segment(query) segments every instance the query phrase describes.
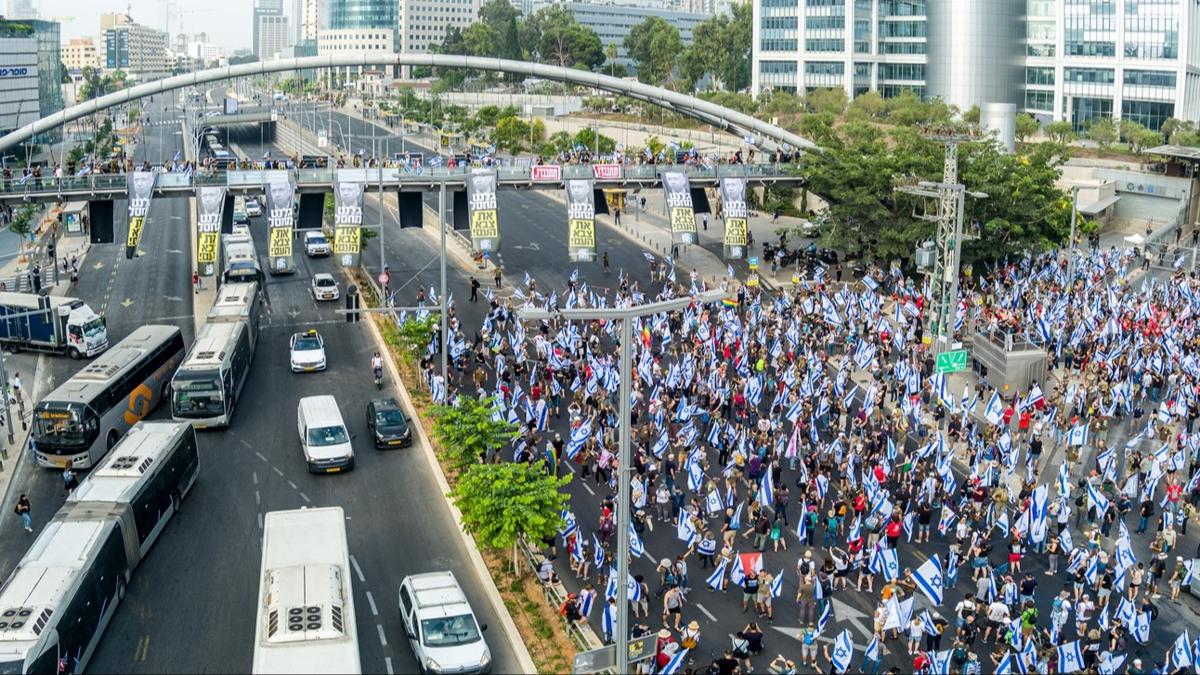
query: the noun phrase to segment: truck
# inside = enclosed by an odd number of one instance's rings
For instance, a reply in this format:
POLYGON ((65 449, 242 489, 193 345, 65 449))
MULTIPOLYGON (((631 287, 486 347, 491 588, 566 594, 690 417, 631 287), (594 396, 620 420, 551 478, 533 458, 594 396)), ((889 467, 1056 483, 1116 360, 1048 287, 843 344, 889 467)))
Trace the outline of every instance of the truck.
POLYGON ((0 347, 14 351, 25 349, 54 352, 67 355, 74 359, 93 356, 106 350, 109 344, 105 320, 83 301, 77 298, 13 292, 0 292, 0 347))
POLYGON ((263 278, 252 238, 247 234, 227 234, 222 237, 223 243, 224 268, 222 278, 224 283, 253 281, 262 282, 263 278))

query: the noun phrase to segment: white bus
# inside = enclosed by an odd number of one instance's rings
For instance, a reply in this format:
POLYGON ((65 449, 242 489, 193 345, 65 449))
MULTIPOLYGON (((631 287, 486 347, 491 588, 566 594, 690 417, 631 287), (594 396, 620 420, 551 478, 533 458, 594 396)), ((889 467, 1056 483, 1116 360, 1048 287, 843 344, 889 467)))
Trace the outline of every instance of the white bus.
POLYGON ((254 281, 261 282, 263 278, 253 240, 249 234, 223 234, 222 251, 224 259, 222 282, 245 282, 254 281))
POLYGON ((34 408, 32 437, 36 445, 36 460, 40 466, 55 468, 89 468, 98 462, 132 426, 145 417, 165 399, 171 378, 184 359, 185 347, 181 332, 175 326, 147 325, 136 329, 123 340, 86 366, 40 401, 34 408))
POLYGON ((263 548, 252 673, 259 674, 287 673, 361 673, 344 513, 340 507, 268 512, 264 520, 263 548))
POLYGON ((250 371, 253 349, 249 328, 243 322, 230 323, 207 323, 202 327, 181 367, 177 370, 171 383, 172 420, 189 422, 199 429, 228 426, 241 391, 250 371))
POLYGON ((251 345, 255 347, 261 320, 262 310, 262 295, 257 282, 239 282, 235 283, 226 283, 219 286, 216 297, 206 319, 207 323, 245 322, 250 330, 251 345))
POLYGON ((0 590, 0 673, 43 673, 47 675, 83 672, 124 594, 134 569, 140 563, 195 480, 199 465, 194 431, 187 423, 156 422, 137 424, 106 460, 84 480, 38 537, 0 590))

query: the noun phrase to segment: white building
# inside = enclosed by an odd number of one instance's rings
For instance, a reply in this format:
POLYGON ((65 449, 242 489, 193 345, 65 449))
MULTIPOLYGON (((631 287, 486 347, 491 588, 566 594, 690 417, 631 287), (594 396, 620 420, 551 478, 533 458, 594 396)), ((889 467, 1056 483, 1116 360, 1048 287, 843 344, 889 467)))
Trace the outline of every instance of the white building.
POLYGON ((425 53, 431 50, 431 46, 441 44, 449 27, 456 27, 464 31, 477 20, 480 6, 480 0, 399 0, 401 36, 401 50, 405 52, 414 52, 425 53))
POLYGON ((170 72, 170 66, 167 56, 167 36, 165 32, 132 22, 119 23, 105 32, 105 67, 110 70, 120 69, 137 79, 146 80, 161 77, 170 72))
POLYGON ((218 46, 212 43, 193 41, 188 43, 188 56, 198 62, 205 64, 214 64, 220 60, 220 50, 218 46))
POLYGON ((255 27, 255 42, 257 49, 256 56, 263 61, 268 61, 276 58, 290 46, 290 36, 288 30, 288 18, 281 14, 275 14, 259 13, 257 17, 257 23, 255 27))
POLYGON ((964 108, 988 102, 1010 102, 1043 120, 1070 120, 1078 130, 1098 118, 1131 119, 1157 130, 1168 117, 1196 120, 1200 115, 1200 5, 1194 0, 994 0, 985 2, 931 0, 753 0, 752 93, 772 89, 803 93, 817 88, 842 87, 851 97, 873 89, 888 98, 907 88, 924 97, 942 99, 964 108))
MULTIPOLYGON (((396 52, 397 36, 395 30, 382 28, 349 28, 321 30, 317 33, 317 56, 335 55, 384 55, 393 56, 396 52)), ((335 76, 344 83, 356 80, 366 70, 378 69, 378 66, 358 66, 339 69, 335 76)), ((320 72, 319 77, 326 78, 326 72, 320 72)))
POLYGON ((60 58, 65 68, 69 71, 80 71, 85 67, 102 68, 104 65, 100 56, 101 53, 94 38, 88 37, 77 37, 70 39, 68 43, 62 46, 60 50, 60 58))
POLYGON ((299 0, 301 10, 299 23, 297 44, 309 40, 315 41, 319 31, 328 28, 328 13, 327 6, 317 0, 299 0))
POLYGON ((15 20, 37 19, 37 12, 34 10, 32 0, 7 0, 6 5, 5 18, 15 20))

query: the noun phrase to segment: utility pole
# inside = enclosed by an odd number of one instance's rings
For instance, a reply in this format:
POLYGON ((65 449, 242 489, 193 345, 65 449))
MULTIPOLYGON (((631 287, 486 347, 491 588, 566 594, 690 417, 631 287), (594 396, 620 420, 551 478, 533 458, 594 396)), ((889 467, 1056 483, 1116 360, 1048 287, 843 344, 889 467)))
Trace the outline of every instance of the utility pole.
POLYGON ((964 185, 958 182, 957 160, 959 143, 977 139, 977 134, 938 130, 924 135, 930 140, 945 145, 942 182, 900 180, 895 189, 899 192, 938 201, 936 211, 919 214, 918 218, 936 223, 936 232, 933 244, 936 255, 930 276, 931 324, 931 350, 934 355, 951 349, 958 298, 965 196, 987 198, 985 193, 967 191, 964 185))
POLYGON ((629 533, 632 525, 631 514, 631 434, 632 356, 633 351, 632 326, 635 319, 651 316, 664 312, 680 311, 695 303, 701 305, 718 302, 730 296, 726 291, 712 290, 695 296, 621 308, 595 309, 543 309, 527 306, 517 311, 517 319, 525 321, 560 319, 570 321, 612 320, 620 321, 619 369, 620 373, 620 402, 618 499, 616 509, 618 604, 616 635, 616 673, 630 672, 628 661, 629 647, 629 606, 627 586, 629 577, 629 533))
POLYGON ((438 218, 440 234, 440 295, 439 299, 440 315, 440 357, 441 375, 444 382, 448 382, 447 375, 448 335, 446 273, 446 238, 445 205, 446 196, 445 179, 442 180, 439 195, 438 218))
POLYGON ((1068 289, 1074 286, 1074 277, 1076 238, 1076 227, 1079 205, 1079 185, 1072 186, 1072 210, 1070 236, 1068 244, 1068 249, 1067 253, 1068 257, 1067 280, 1068 289))

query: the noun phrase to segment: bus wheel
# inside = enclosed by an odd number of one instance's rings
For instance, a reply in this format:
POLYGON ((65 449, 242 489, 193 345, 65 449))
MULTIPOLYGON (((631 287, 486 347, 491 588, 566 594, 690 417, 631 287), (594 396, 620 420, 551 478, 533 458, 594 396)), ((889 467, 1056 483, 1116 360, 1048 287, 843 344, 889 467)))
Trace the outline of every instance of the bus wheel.
POLYGON ((181 506, 181 499, 180 495, 177 491, 172 493, 171 497, 172 507, 172 511, 175 513, 179 513, 181 506))
POLYGON ((79 350, 74 347, 70 347, 67 353, 69 357, 73 360, 77 360, 81 358, 81 354, 79 350))
POLYGON ((107 450, 111 451, 112 449, 117 443, 119 439, 119 436, 116 430, 114 430, 109 432, 106 442, 107 450))

